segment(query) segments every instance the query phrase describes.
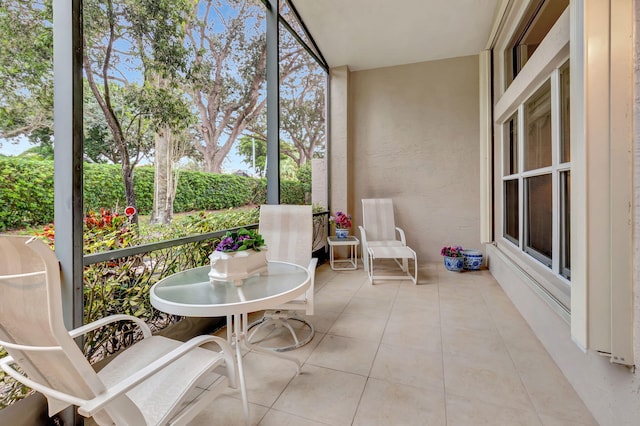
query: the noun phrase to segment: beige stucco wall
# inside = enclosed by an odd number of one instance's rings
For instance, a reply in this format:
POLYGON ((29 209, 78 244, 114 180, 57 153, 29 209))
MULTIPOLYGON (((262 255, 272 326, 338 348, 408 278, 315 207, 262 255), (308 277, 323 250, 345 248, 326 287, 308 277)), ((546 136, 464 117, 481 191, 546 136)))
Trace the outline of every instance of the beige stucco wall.
POLYGON ((478 56, 470 56, 380 69, 352 72, 349 79, 350 149, 349 169, 353 172, 353 188, 354 216, 356 225, 361 224, 361 198, 389 197, 393 199, 396 210, 396 223, 406 231, 408 243, 417 253, 419 262, 440 260, 439 250, 443 245, 458 244, 468 248, 480 248, 478 179, 479 173, 479 93, 478 56))

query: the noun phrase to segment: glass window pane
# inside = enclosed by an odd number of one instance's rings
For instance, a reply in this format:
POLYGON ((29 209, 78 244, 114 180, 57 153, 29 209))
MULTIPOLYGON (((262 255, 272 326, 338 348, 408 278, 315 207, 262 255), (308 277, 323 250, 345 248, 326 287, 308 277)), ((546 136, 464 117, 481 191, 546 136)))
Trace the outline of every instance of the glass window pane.
POLYGON ((567 278, 570 278, 571 263, 570 226, 571 211, 570 206, 571 175, 570 171, 560 173, 560 185, 561 201, 560 224, 561 244, 560 273, 567 278))
POLYGON ((508 239, 517 244, 519 241, 519 207, 518 196, 519 192, 518 187, 518 179, 504 181, 504 236, 508 239))
POLYGON ((563 163, 571 161, 570 154, 570 75, 569 64, 567 61, 560 70, 560 96, 561 134, 560 161, 563 163))
MULTIPOLYGON (((295 7, 294 5, 292 9, 292 3, 288 0, 280 0, 279 5, 279 14, 295 32, 314 53, 317 57, 322 57, 316 46, 308 36, 297 17, 297 13, 294 11, 295 7)), ((280 31, 283 31, 282 27, 280 31)))
POLYGON ((551 174, 525 178, 525 247, 526 251, 531 254, 539 260, 551 267, 552 247, 552 179, 551 174))
POLYGON ((323 168, 326 148, 326 90, 327 75, 323 69, 285 27, 280 26, 280 83, 279 87, 280 101, 280 127, 279 131, 280 151, 281 202, 288 204, 301 203, 296 198, 289 198, 291 193, 289 180, 301 182, 304 192, 304 201, 308 203, 312 202, 327 206, 326 181, 319 180, 325 176, 321 173, 317 173, 313 177, 312 168, 323 168), (311 189, 315 187, 315 192, 311 189))
POLYGON ((535 1, 531 1, 528 9, 523 17, 519 28, 516 33, 517 35, 505 52, 506 73, 505 86, 507 88, 516 77, 534 53, 542 41, 569 4, 569 0, 539 0, 535 1))
POLYGON ((506 122, 506 140, 504 150, 504 175, 506 176, 518 173, 518 116, 517 112, 506 122))
POLYGON ((552 144, 551 119, 551 86, 548 80, 530 99, 525 105, 524 167, 525 170, 532 170, 551 165, 552 157, 551 142, 552 144))

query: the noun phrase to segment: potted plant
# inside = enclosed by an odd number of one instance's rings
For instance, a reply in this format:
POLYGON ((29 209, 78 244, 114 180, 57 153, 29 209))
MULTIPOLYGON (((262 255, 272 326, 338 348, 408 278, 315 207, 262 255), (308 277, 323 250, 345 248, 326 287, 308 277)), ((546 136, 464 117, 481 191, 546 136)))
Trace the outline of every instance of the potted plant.
POLYGON ((329 218, 330 222, 335 224, 336 230, 336 238, 345 238, 348 236, 350 228, 353 226, 351 221, 352 217, 350 214, 339 211, 334 215, 329 218))
POLYGON ((255 230, 249 230, 241 228, 236 231, 228 231, 216 247, 215 251, 209 256, 211 266, 211 270, 208 275, 212 284, 221 281, 233 281, 235 285, 241 285, 243 279, 251 275, 261 272, 266 271, 267 266, 266 253, 267 249, 262 236, 255 230))
POLYGON ((447 270, 451 271, 460 272, 464 269, 464 259, 463 248, 460 246, 444 246, 441 250, 441 254, 444 259, 444 264, 447 270))

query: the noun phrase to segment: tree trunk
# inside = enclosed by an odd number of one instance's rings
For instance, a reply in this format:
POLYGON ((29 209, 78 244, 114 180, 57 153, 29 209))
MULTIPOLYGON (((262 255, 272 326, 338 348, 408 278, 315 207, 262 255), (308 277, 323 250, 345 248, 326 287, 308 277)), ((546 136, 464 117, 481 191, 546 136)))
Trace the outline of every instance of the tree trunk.
POLYGON ((157 132, 155 138, 155 159, 154 190, 153 207, 150 222, 156 224, 166 224, 170 223, 173 217, 173 203, 175 196, 175 187, 172 163, 173 143, 172 131, 167 127, 157 132))
POLYGON ((137 210, 136 212, 130 219, 132 223, 137 224, 138 222, 138 217, 134 187, 134 170, 131 166, 127 156, 122 158, 122 173, 125 189, 125 193, 127 206, 130 206, 137 210))

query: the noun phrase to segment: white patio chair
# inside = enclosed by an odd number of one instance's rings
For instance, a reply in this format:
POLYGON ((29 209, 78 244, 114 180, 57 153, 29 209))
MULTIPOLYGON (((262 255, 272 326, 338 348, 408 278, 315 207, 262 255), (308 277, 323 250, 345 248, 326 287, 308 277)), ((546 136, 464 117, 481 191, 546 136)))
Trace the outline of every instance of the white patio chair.
POLYGON ((392 199, 362 199, 363 225, 359 226, 361 237, 363 262, 371 283, 376 279, 388 280, 393 279, 411 279, 415 285, 417 281, 417 257, 415 251, 406 245, 406 238, 403 229, 395 226, 394 209, 392 199), (393 259, 404 273, 400 275, 376 275, 374 271, 374 264, 376 259, 393 259), (409 259, 413 259, 414 267, 413 275, 409 269, 409 259))
POLYGON ((280 352, 295 349, 311 341, 314 335, 314 326, 310 323, 296 314, 301 311, 308 315, 314 315, 314 281, 317 258, 312 258, 313 230, 313 220, 312 207, 308 205, 262 205, 260 209, 259 232, 263 237, 267 247, 267 259, 271 261, 282 261, 292 263, 308 269, 311 282, 304 295, 272 310, 266 311, 262 319, 250 325, 251 332, 248 339, 250 343, 256 343, 255 338, 260 330, 265 331, 265 327, 285 327, 292 336, 293 342, 289 345, 268 348, 280 352), (290 321, 295 321, 308 328, 308 332, 301 341, 290 321))
POLYGON ((0 236, 0 344, 10 354, 0 360, 0 368, 16 380, 46 396, 50 416, 72 405, 77 406, 80 415, 93 418, 99 425, 185 425, 229 385, 236 387, 236 371, 232 349, 224 339, 212 336, 198 336, 185 343, 158 336, 152 336, 149 328, 141 319, 126 315, 113 315, 70 331, 65 328, 63 321, 59 264, 53 251, 43 241, 22 237, 0 236), (97 374, 73 339, 88 332, 115 321, 131 321, 137 325, 144 338, 119 354, 97 374))

